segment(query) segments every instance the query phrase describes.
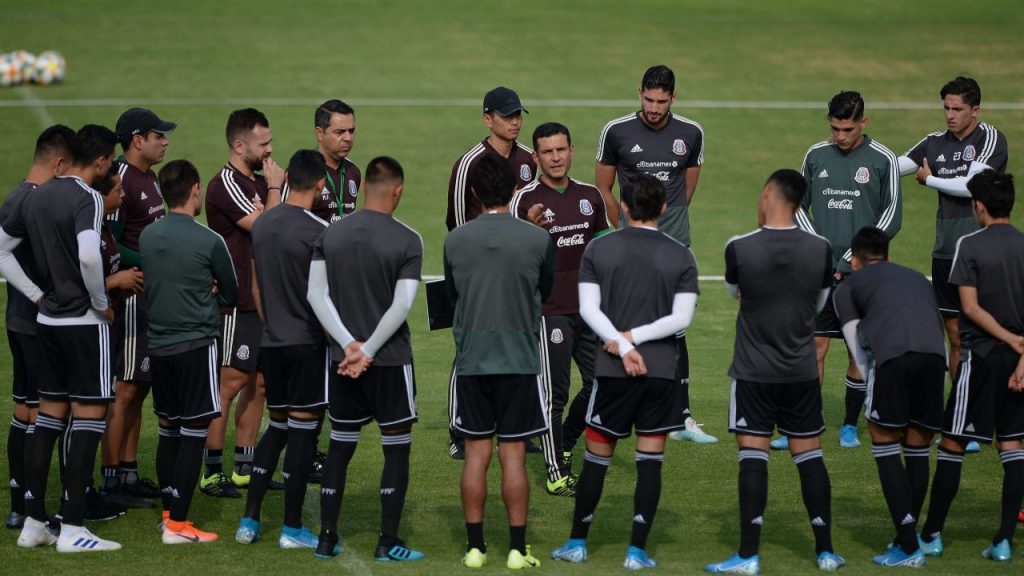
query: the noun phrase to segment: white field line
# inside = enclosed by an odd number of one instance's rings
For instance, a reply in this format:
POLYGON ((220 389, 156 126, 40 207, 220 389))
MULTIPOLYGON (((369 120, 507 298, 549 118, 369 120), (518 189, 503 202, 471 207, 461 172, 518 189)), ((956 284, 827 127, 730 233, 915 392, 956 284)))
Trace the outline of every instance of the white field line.
MULTIPOLYGON (((22 100, 0 100, 0 108, 71 107, 186 106, 315 106, 321 103, 321 99, 305 98, 221 98, 204 99, 176 98, 130 99, 40 99, 29 93, 29 99, 22 93, 22 100)), ((744 109, 755 110, 774 109, 790 110, 825 109, 825 102, 800 101, 742 101, 720 100, 680 100, 676 106, 683 109, 744 109)), ((368 107, 480 107, 480 99, 389 99, 354 98, 345 100, 353 106, 368 107)), ((629 108, 638 105, 635 99, 532 99, 525 104, 542 107, 591 108, 629 108)), ((941 108, 941 102, 868 102, 867 107, 873 110, 932 110, 941 108)), ((1024 110, 1024 102, 985 102, 985 108, 992 110, 1024 110)))
POLYGON ((48 127, 55 124, 55 120, 49 113, 46 108, 46 104, 36 96, 33 90, 30 86, 19 86, 17 91, 22 100, 18 103, 22 105, 18 107, 31 109, 42 127, 48 127))

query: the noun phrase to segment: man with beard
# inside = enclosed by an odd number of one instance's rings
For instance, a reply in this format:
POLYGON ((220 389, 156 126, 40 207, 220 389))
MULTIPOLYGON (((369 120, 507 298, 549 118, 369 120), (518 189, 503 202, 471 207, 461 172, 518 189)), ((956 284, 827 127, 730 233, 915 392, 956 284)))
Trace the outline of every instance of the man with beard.
POLYGON ((257 371, 259 346, 262 330, 252 291, 252 251, 251 228, 262 212, 269 192, 280 194, 285 172, 271 158, 273 137, 267 117, 258 110, 246 108, 232 112, 227 121, 226 137, 230 150, 229 161, 207 185, 206 208, 209 227, 223 237, 231 255, 239 285, 239 296, 236 308, 222 308, 222 358, 220 403, 225 413, 210 424, 205 457, 206 472, 200 484, 201 491, 215 497, 241 498, 237 488, 248 486, 253 454, 263 410, 264 396, 262 377, 257 371), (231 403, 237 396, 240 400, 236 413, 236 442, 233 473, 229 479, 222 471, 224 437, 231 403))

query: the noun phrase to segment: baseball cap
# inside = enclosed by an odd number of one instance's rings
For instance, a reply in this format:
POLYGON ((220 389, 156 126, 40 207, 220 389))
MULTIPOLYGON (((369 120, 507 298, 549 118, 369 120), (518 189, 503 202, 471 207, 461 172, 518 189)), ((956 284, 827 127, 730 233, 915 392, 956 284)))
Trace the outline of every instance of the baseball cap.
POLYGON ((503 86, 499 86, 486 94, 483 101, 483 113, 495 112, 504 117, 509 116, 519 111, 529 113, 523 106, 516 92, 503 86))
POLYGON ((169 133, 175 129, 177 125, 176 123, 162 120, 151 110, 140 108, 130 108, 123 113, 116 122, 116 131, 118 138, 123 139, 139 134, 143 134, 150 131, 165 134, 169 133))

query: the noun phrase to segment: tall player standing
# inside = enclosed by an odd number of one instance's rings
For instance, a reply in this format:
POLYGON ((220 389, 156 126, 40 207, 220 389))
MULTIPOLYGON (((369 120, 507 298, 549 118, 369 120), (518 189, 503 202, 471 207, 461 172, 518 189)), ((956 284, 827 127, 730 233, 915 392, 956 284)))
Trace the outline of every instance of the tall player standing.
POLYGON ((586 247, 592 239, 609 232, 603 197, 595 187, 569 177, 573 159, 573 149, 569 129, 562 124, 550 122, 538 126, 533 133, 534 157, 541 169, 538 179, 518 191, 510 204, 510 210, 517 218, 530 221, 548 231, 555 247, 555 273, 551 294, 542 307, 541 359, 550 427, 542 442, 547 471, 547 493, 554 495, 574 496, 576 479, 571 473, 571 450, 583 432, 585 412, 592 384, 597 343, 596 337, 579 315, 578 281, 580 260, 586 247), (573 401, 566 427, 570 430, 570 439, 563 436, 562 414, 569 397, 571 374, 571 363, 575 359, 584 387, 573 401))
MULTIPOLYGON (((658 220, 658 228, 689 248, 690 244, 689 207, 696 190, 704 153, 703 127, 689 119, 671 112, 671 107, 676 99, 674 72, 666 66, 657 64, 645 72, 638 92, 642 110, 606 123, 600 135, 595 170, 595 184, 604 197, 610 223, 614 226, 620 226, 619 208, 612 190, 617 177, 620 190, 632 179, 641 174, 653 175, 666 186, 668 208, 658 220)), ((684 332, 677 339, 679 378, 683 391, 683 412, 686 419, 685 429, 671 433, 670 438, 700 443, 715 443, 718 439, 704 432, 691 415, 689 399, 689 356, 684 332)))
MULTIPOLYGON (((843 91, 829 101, 827 118, 832 137, 809 147, 801 169, 809 187, 795 218, 799 227, 827 238, 833 247, 834 289, 852 270, 850 245, 853 235, 864 226, 875 226, 894 238, 902 224, 902 202, 898 168, 895 155, 887 148, 864 133, 869 118, 865 115, 864 100, 858 92, 843 91)), ((857 425, 866 394, 866 384, 852 357, 848 354, 844 422, 840 429, 840 447, 855 448, 861 445, 857 435, 857 425)), ((819 378, 824 383, 824 362, 832 338, 843 338, 833 306, 826 306, 816 320, 816 350, 819 378)), ((784 437, 772 441, 772 449, 786 449, 788 439, 784 437)))
MULTIPOLYGON (((1008 160, 1008 145, 1004 134, 991 125, 979 121, 981 91, 975 79, 960 76, 946 83, 940 91, 948 130, 930 133, 898 159, 901 175, 915 173, 918 183, 937 191, 936 238, 932 254, 932 280, 934 292, 942 314, 949 345, 949 376, 956 380, 955 370, 959 363, 961 347, 958 326, 960 303, 958 291, 948 280, 958 238, 978 230, 978 224, 972 212, 970 195, 966 182, 975 174, 989 168, 1005 172, 1008 160)), ((975 440, 967 444, 967 453, 979 451, 980 447, 975 440)))
MULTIPOLYGON (((489 135, 459 158, 453 166, 449 184, 446 226, 449 231, 474 219, 482 212, 483 206, 469 183, 469 175, 473 166, 485 155, 490 153, 506 159, 513 171, 517 190, 536 179, 536 161, 533 156, 533 151, 518 142, 523 120, 523 113, 529 113, 523 106, 516 91, 500 86, 486 93, 483 102, 483 121, 490 131, 489 135)), ((464 459, 464 442, 454 429, 450 429, 449 453, 453 459, 464 459)), ((449 418, 454 420, 454 390, 456 376, 453 368, 449 381, 449 418)), ((537 449, 531 442, 527 441, 527 449, 537 449)))
MULTIPOLYGON (((118 320, 118 349, 116 369, 116 393, 106 433, 103 439, 102 491, 111 501, 132 507, 152 507, 152 503, 144 499, 160 497, 159 487, 150 480, 139 476, 137 458, 142 415, 142 405, 149 392, 151 379, 144 300, 144 294, 131 294, 124 300, 124 314, 118 320)), ((163 161, 169 143, 167 135, 177 127, 175 123, 162 120, 149 109, 132 108, 122 113, 117 122, 116 131, 122 149, 123 161, 118 167, 124 196, 120 208, 107 219, 121 255, 122 269, 140 269, 139 238, 146 226, 164 216, 163 200, 157 178, 152 167, 163 161)))
MULTIPOLYGON (((34 432, 39 403, 38 387, 41 377, 43 354, 39 344, 37 321, 38 307, 11 284, 7 283, 6 327, 12 362, 12 393, 14 409, 7 439, 7 449, 11 510, 6 519, 6 527, 13 529, 22 529, 26 516, 24 495, 25 489, 25 453, 28 442, 34 432)), ((24 180, 9 193, 0 207, 0 226, 17 210, 22 201, 39 186, 66 172, 72 160, 70 146, 75 137, 74 131, 63 125, 55 125, 44 130, 36 140, 32 167, 24 180)), ((13 254, 31 280, 38 282, 38 276, 29 242, 22 242, 13 254)))
POLYGON ((285 173, 271 157, 273 137, 267 117, 256 109, 247 108, 233 111, 227 120, 226 137, 230 152, 228 162, 208 184, 205 202, 209 227, 223 237, 229 249, 239 285, 239 297, 237 307, 222 309, 222 333, 221 404, 223 415, 210 424, 205 457, 206 472, 200 483, 200 490, 211 496, 237 498, 241 496, 236 486, 248 486, 252 458, 261 421, 264 399, 262 376, 258 371, 258 351, 263 328, 257 313, 252 288, 251 251, 251 228, 263 211, 268 192, 280 193, 285 173), (238 396, 239 401, 236 413, 236 442, 233 471, 229 480, 222 468, 224 439, 231 403, 238 396))

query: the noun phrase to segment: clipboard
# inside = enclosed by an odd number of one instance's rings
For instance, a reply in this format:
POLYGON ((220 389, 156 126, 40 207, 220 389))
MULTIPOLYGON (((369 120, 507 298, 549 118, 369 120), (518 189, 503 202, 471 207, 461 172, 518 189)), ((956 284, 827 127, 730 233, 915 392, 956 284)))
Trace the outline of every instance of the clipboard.
POLYGON ((438 280, 433 280, 425 282, 426 292, 426 298, 428 321, 428 327, 431 331, 449 328, 453 327, 454 307, 450 299, 443 279, 438 280))

